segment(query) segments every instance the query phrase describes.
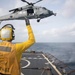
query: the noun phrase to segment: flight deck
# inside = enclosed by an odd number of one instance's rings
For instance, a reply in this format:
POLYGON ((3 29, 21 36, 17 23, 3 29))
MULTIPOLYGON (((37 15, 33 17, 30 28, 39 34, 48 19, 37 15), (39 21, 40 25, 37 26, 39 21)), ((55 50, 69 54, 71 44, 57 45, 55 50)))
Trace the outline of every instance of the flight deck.
POLYGON ((21 61, 21 72, 22 70, 21 75, 75 75, 75 74, 74 70, 72 70, 62 62, 58 60, 56 59, 58 58, 56 58, 50 54, 44 54, 43 52, 39 52, 31 51, 32 52, 27 52, 23 53, 23 55, 21 61))

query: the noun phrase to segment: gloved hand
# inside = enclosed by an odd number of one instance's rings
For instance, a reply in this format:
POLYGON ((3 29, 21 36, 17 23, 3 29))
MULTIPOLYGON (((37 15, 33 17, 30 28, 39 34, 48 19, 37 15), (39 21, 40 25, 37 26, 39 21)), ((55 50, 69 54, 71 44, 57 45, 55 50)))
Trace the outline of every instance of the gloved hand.
POLYGON ((30 25, 30 23, 29 19, 25 17, 26 26, 29 25, 30 25))

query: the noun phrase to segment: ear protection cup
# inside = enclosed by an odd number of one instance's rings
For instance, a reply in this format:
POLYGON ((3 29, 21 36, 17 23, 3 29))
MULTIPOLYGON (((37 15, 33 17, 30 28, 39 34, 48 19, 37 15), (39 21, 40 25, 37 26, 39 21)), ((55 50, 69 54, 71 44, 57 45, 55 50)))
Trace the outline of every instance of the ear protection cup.
POLYGON ((3 26, 0 30, 0 39, 4 41, 10 41, 14 40, 15 37, 14 32, 15 29, 12 24, 7 24, 3 26))
POLYGON ((14 29, 13 25, 11 25, 12 27, 12 40, 16 39, 15 38, 15 34, 14 33, 15 27, 14 29))

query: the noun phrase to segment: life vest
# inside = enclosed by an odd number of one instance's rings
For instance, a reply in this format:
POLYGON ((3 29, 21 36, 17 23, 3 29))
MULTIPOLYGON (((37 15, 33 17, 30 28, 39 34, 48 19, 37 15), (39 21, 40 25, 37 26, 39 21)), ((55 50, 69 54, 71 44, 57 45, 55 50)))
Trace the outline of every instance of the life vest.
POLYGON ((2 46, 4 45, 0 46, 0 73, 6 75, 20 75, 20 69, 19 64, 16 57, 16 49, 15 51, 14 46, 12 47, 13 46, 7 47, 9 46, 2 46))

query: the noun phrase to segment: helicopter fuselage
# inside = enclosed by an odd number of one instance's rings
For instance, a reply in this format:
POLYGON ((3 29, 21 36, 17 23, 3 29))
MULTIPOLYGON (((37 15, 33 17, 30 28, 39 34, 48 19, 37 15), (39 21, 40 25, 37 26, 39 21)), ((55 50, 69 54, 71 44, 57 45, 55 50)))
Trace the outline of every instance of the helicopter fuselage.
POLYGON ((26 16, 28 19, 37 19, 38 22, 41 21, 39 20, 47 17, 48 17, 52 15, 56 15, 57 14, 53 13, 54 12, 47 9, 44 7, 33 6, 29 5, 31 6, 28 5, 23 7, 22 7, 10 10, 9 12, 13 11, 13 12, 7 15, 0 17, 0 21, 13 20, 24 20, 26 16))

